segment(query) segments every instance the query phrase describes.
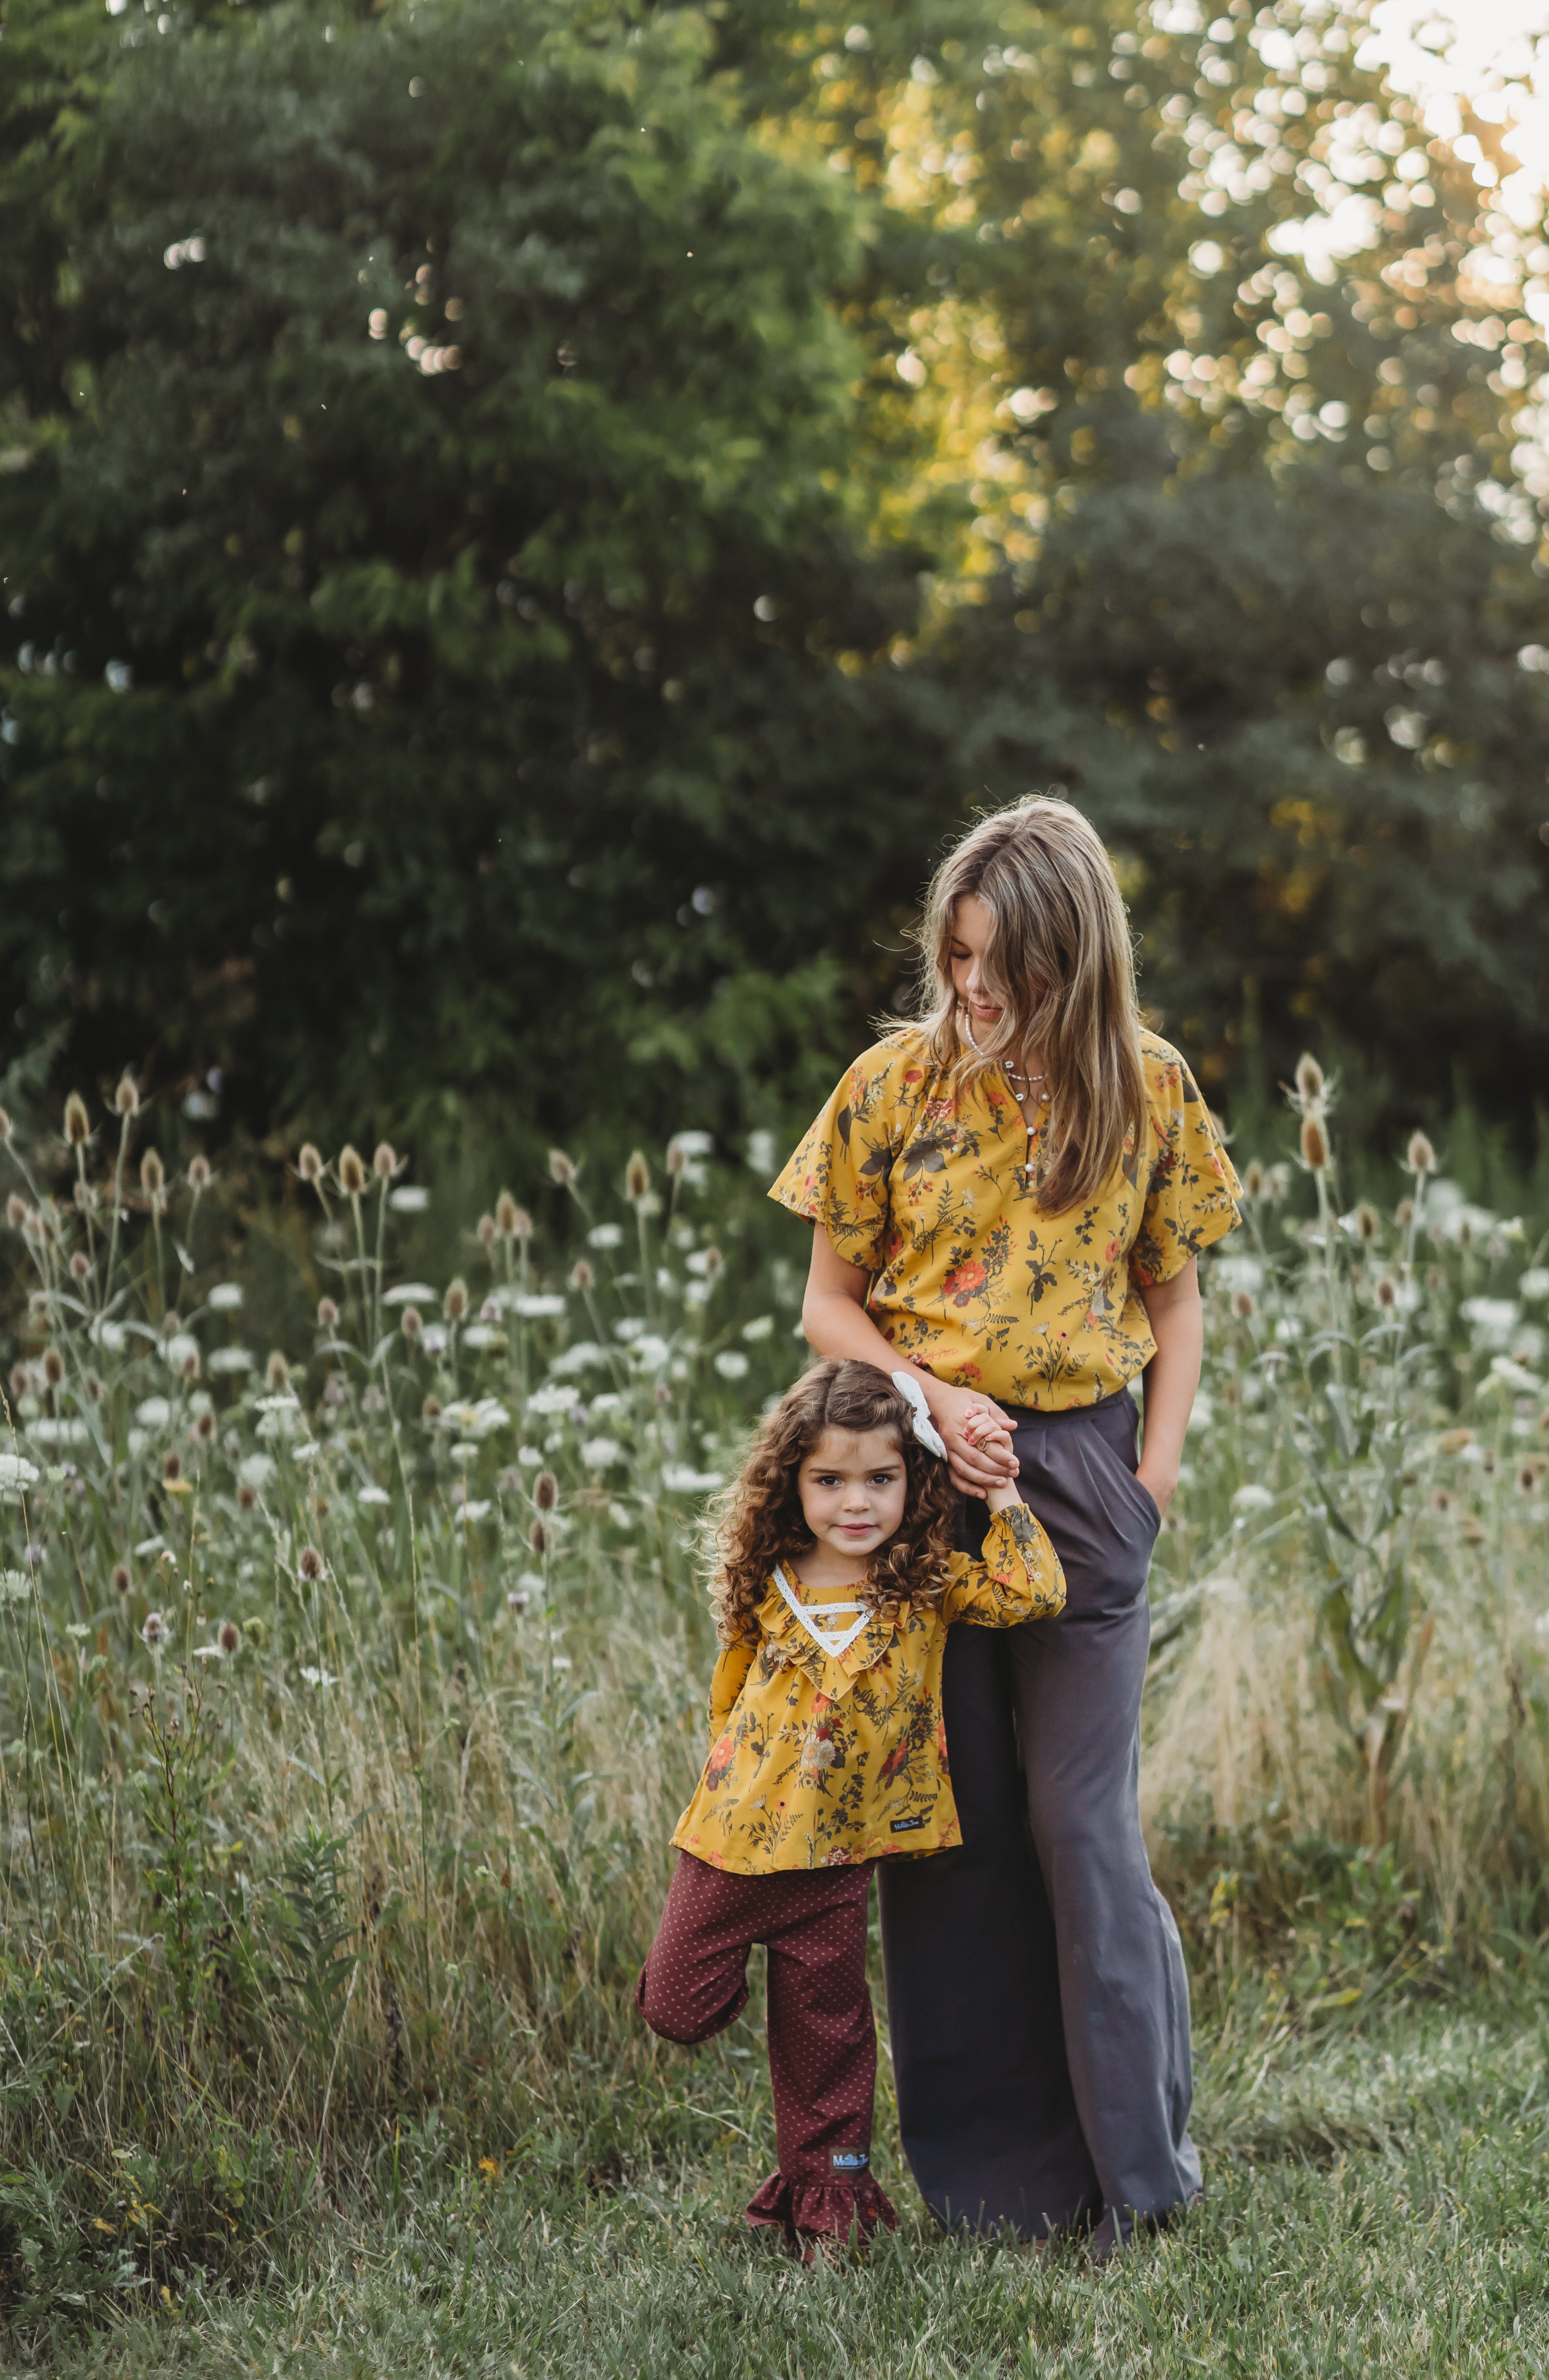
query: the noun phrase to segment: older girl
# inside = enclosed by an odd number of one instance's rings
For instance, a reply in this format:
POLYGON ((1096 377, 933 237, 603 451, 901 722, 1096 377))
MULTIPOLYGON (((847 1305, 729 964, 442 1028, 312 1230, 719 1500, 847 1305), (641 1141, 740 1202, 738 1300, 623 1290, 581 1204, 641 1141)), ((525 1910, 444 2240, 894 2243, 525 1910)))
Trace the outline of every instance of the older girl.
POLYGON ((870 1871, 961 1840, 940 1717, 941 1649, 954 1621, 996 1630, 1059 1609, 1059 1565, 1004 1464, 988 1495, 995 1516, 980 1560, 954 1546, 958 1498, 914 1378, 844 1360, 821 1365, 795 1385, 768 1417, 719 1516, 714 1588, 722 1649, 710 1688, 710 1755, 672 1840, 681 1854, 637 1995, 651 2029, 679 2043, 699 2043, 730 2023, 746 2002, 745 1963, 755 1942, 768 1946, 768 2032, 780 2165, 746 2209, 750 2224, 780 2228, 805 2250, 896 2220, 868 2166, 876 2056, 865 1955, 870 1871))
POLYGON ((1236 1179, 1185 1063, 1137 1017, 1128 922, 1108 858, 1092 828, 1067 802, 1031 797, 978 825, 944 861, 931 888, 923 934, 928 1012, 857 1059, 771 1192, 815 1226, 805 1327, 820 1354, 915 1367, 959 1486, 981 1497, 1014 1473, 1059 1552, 1069 1593, 1063 1619, 949 1640, 943 1689, 963 1848, 885 1880, 882 1905, 892 2046, 904 2144, 924 2194, 940 2217, 1044 2235, 1056 2227, 1091 2227, 1098 2255, 1197 2195, 1201 2168, 1188 2132, 1191 2079, 1187 1983, 1175 1925, 1150 1876, 1137 1810, 1138 1717, 1149 1635, 1145 1579, 1155 1536, 1174 1489, 1202 1353, 1196 1254, 1237 1223, 1236 1179), (1144 1450, 1138 1462, 1133 1382, 1144 1384, 1144 1450))

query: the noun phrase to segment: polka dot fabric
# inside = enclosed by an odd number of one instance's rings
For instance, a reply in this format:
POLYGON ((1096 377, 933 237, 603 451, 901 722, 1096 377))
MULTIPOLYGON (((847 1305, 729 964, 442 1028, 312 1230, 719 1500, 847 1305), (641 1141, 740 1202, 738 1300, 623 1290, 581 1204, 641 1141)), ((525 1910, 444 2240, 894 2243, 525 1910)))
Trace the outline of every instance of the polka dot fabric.
POLYGON ((875 2027, 865 1968, 870 1864, 749 1876, 717 1869, 681 1852, 660 1926, 637 1985, 637 2005, 655 2034, 681 2044, 702 2043, 732 2022, 749 1998, 744 1973, 752 1946, 762 1942, 768 1949, 768 2040, 780 2166, 747 2205, 750 2225, 783 2227, 788 2236, 867 2237, 880 2225, 896 2228, 896 2215, 868 2169, 876 2067, 875 2027))

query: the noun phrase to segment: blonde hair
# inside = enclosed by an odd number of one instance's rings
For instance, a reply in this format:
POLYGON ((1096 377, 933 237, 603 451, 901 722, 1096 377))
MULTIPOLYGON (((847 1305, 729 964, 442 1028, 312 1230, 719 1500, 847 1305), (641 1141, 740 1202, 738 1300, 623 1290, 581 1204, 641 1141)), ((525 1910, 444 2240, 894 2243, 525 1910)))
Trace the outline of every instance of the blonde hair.
POLYGON ((937 1062, 966 1085, 981 1079, 1005 1059, 1021 1065, 1029 1050, 1040 1053, 1050 1096, 1049 1118, 1038 1175, 1038 1201, 1047 1213, 1061 1213, 1095 1196, 1130 1149, 1139 1157, 1147 1123, 1131 938, 1112 864, 1095 829, 1071 804, 1050 796, 1031 795, 983 820, 944 859, 932 880, 919 933, 927 1014, 917 1020, 937 1062), (993 1032, 978 1037, 978 1049, 962 1050, 950 958, 957 902, 967 895, 983 900, 993 920, 983 965, 1005 1005, 993 1032))

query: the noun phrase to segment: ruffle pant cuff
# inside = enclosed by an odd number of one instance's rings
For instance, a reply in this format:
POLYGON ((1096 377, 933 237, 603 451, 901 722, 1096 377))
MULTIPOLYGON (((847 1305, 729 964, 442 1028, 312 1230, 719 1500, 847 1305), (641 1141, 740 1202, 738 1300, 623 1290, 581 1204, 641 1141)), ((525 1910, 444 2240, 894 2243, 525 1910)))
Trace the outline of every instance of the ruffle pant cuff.
POLYGON ((747 2204, 746 2218, 751 2227, 781 2227, 792 2242, 802 2237, 829 2237, 844 2241, 854 2236, 865 2240, 880 2228, 895 2230, 899 2219, 887 2196, 868 2171, 852 2180, 793 2181, 776 2170, 747 2204))

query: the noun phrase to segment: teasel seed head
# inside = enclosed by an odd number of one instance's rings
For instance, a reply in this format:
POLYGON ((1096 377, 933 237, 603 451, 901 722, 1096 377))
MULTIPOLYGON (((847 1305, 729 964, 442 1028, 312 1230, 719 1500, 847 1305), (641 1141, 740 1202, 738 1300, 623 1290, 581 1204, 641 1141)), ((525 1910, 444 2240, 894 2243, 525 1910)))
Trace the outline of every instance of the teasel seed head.
POLYGON ((1406 1197, 1400 1201, 1396 1210, 1396 1221, 1400 1230, 1407 1232, 1413 1221, 1416 1210, 1413 1200, 1406 1197))
POLYGON ((115 1595, 120 1597, 127 1596, 132 1590, 132 1579, 130 1572, 127 1565, 120 1563, 115 1565, 111 1574, 111 1588, 115 1595))
POLYGON ((228 1658, 233 1657, 240 1650, 241 1637, 239 1630, 234 1621, 228 1619, 220 1623, 217 1639, 222 1654, 228 1658))
POLYGON ((190 1384, 198 1380, 200 1375, 201 1360, 197 1350, 190 1350, 183 1358, 180 1367, 180 1378, 186 1382, 190 1384))
POLYGON ((466 1282, 461 1277, 455 1277, 449 1285, 443 1295, 442 1309, 444 1318, 454 1323, 463 1319, 466 1315, 468 1305, 468 1294, 466 1282))
POLYGON ((212 1170, 208 1158, 202 1154, 196 1154, 190 1161, 188 1170, 188 1177, 190 1187, 197 1196, 201 1195, 210 1185, 212 1176, 212 1170))
POLYGON ((1391 1311, 1397 1306, 1397 1284, 1390 1278, 1384 1276, 1378 1280, 1375 1289, 1377 1305, 1385 1311, 1391 1311))
POLYGON ((257 1491, 249 1485, 245 1483, 238 1487, 236 1500, 239 1511, 245 1513, 252 1511, 257 1501, 257 1491))
POLYGON ((193 1438, 201 1446, 209 1445, 213 1439, 216 1427, 215 1416, 212 1411, 207 1410, 199 1415, 194 1424, 193 1438))
POLYGON ((414 1305, 405 1307, 400 1319, 400 1328, 403 1337, 411 1341, 418 1339, 423 1330, 423 1318, 418 1309, 414 1305))
POLYGON ((1298 1095, 1306 1109, 1315 1109, 1323 1099, 1325 1087, 1325 1078, 1320 1063, 1309 1053, 1303 1053, 1297 1064, 1295 1079, 1298 1095))
POLYGON ((384 1141, 378 1144, 372 1158, 372 1172, 379 1181, 387 1182, 393 1178, 398 1170, 399 1162, 396 1153, 390 1144, 384 1141))
POLYGON ((179 1332, 182 1328, 181 1317, 175 1307, 170 1307, 164 1313, 159 1325, 163 1341, 169 1340, 179 1332))
POLYGON ((534 1555, 541 1558, 546 1551, 548 1539, 542 1520, 536 1520, 532 1523, 529 1534, 529 1543, 534 1555))
POLYGON ((1303 1117, 1301 1132, 1301 1160, 1307 1170, 1316 1174, 1326 1171, 1329 1161, 1328 1144, 1321 1121, 1313 1114, 1303 1117))
POLYGON ((515 1236, 519 1209, 510 1192, 502 1191, 496 1201, 494 1218, 497 1230, 502 1237, 508 1238, 515 1236))
POLYGON ((1356 1208, 1355 1218, 1357 1236, 1363 1245, 1370 1245, 1376 1239, 1380 1226, 1380 1219, 1374 1208, 1366 1202, 1362 1202, 1356 1208))
POLYGON ((167 1625, 160 1610, 153 1610, 147 1615, 140 1633, 148 1648, 153 1652, 157 1651, 165 1642, 168 1633, 167 1625))
POLYGON ((1435 1154, 1432 1144, 1424 1134, 1417 1131, 1410 1138, 1407 1154, 1407 1168, 1417 1175, 1427 1175, 1435 1170, 1435 1154))
POLYGON ((84 1377, 81 1384, 83 1392, 89 1402, 95 1403, 100 1402, 104 1392, 101 1380, 94 1375, 89 1374, 84 1377))
POLYGON ((323 1172, 323 1161, 320 1151, 315 1144, 309 1142, 302 1145, 296 1160, 296 1172, 301 1180, 312 1185, 321 1184, 323 1172))
POLYGON ((129 1071, 126 1069, 115 1089, 114 1102, 115 1114, 121 1118, 133 1118, 138 1114, 140 1103, 138 1086, 129 1071))
POLYGON ((14 1230, 20 1230, 25 1225, 29 1210, 26 1202, 19 1195, 12 1194, 7 1200, 6 1212, 7 1224, 14 1230))
POLYGON ((505 1496, 519 1492, 523 1484, 521 1472, 515 1466, 507 1466, 499 1475, 496 1482, 497 1495, 505 1496))
POLYGON ((90 1137, 90 1120, 84 1100, 78 1092, 72 1091, 67 1099, 64 1114, 64 1129, 66 1141, 72 1147, 83 1146, 90 1137))
POLYGON ((514 1209, 512 1226, 512 1236, 519 1243, 529 1243, 534 1234, 534 1225, 532 1217, 526 1209, 519 1207, 514 1209))
POLYGON ((714 1281, 724 1268, 725 1258, 720 1248, 711 1245, 704 1250, 705 1261, 704 1272, 706 1280, 714 1281))
POLYGON ((665 1167, 670 1177, 676 1179, 682 1175, 687 1164, 687 1155, 679 1140, 675 1137, 669 1142, 665 1158, 665 1167))
POLYGON ((327 1330, 333 1330, 337 1327, 340 1317, 339 1307, 333 1298, 326 1295, 320 1299, 317 1310, 317 1319, 319 1327, 327 1330))
POLYGON ((592 1265, 585 1258, 576 1260, 570 1276, 571 1288, 579 1293, 588 1292, 595 1287, 596 1276, 592 1265))
POLYGON ((558 1501, 558 1484, 555 1475, 546 1468, 539 1473, 534 1482, 533 1496, 535 1505, 539 1512, 548 1512, 555 1509, 558 1501))
POLYGON ((645 1156, 637 1149, 630 1156, 626 1168, 625 1182, 626 1195, 632 1203, 637 1203, 650 1194, 650 1177, 645 1156))
POLYGON ((322 1577, 324 1570, 323 1556, 314 1545, 309 1544, 302 1548, 297 1561, 298 1575, 304 1580, 314 1583, 322 1577))
POLYGON ((84 1252, 78 1250, 72 1256, 70 1262, 70 1270, 71 1276, 78 1285, 85 1281, 91 1271, 90 1260, 84 1252))
POLYGON ((139 1178, 142 1191, 153 1200, 159 1197, 164 1186, 164 1168, 156 1148, 151 1148, 144 1152, 139 1161, 139 1178))
POLYGON ((433 1394, 425 1396, 421 1408, 422 1417, 428 1421, 434 1421, 440 1418, 443 1409, 440 1399, 433 1394))
POLYGON ((530 1596, 527 1591, 514 1589, 508 1591, 505 1598, 508 1609, 514 1614, 523 1613, 529 1608, 530 1596))
POLYGON ((49 1388, 56 1388, 63 1384, 65 1377, 65 1363, 57 1350, 51 1347, 45 1351, 42 1361, 44 1381, 49 1388))
POLYGON ((0 1145, 8 1145, 13 1137, 14 1127, 7 1111, 0 1105, 0 1145))
POLYGON ((175 1451, 168 1453, 163 1461, 163 1476, 165 1481, 176 1481, 181 1478, 183 1466, 180 1454, 175 1451))
POLYGON ((477 1236, 481 1246, 487 1249, 492 1245, 497 1235, 497 1225, 493 1214, 486 1213, 479 1217, 477 1228, 477 1236))
POLYGON ((268 1358, 266 1367, 266 1379, 268 1387, 272 1393, 281 1393, 289 1385, 290 1372, 288 1362, 283 1354, 277 1350, 272 1352, 268 1358))
POLYGON ((556 1148, 550 1150, 548 1161, 551 1178, 558 1186, 568 1187, 575 1182, 576 1169, 574 1162, 565 1152, 556 1148))
POLYGON ((358 1196, 366 1190, 369 1179, 365 1163, 352 1145, 346 1145, 338 1157, 335 1169, 342 1189, 351 1197, 358 1196))
POLYGON ((19 1398, 29 1393, 33 1386, 33 1377, 30 1366, 22 1361, 17 1361, 11 1367, 8 1378, 8 1384, 13 1398, 19 1398))
POLYGON ((1243 1179, 1244 1194, 1252 1200, 1258 1201, 1265 1196, 1266 1187, 1265 1171, 1261 1162, 1254 1160, 1248 1165, 1243 1179))
POLYGON ((1255 1301, 1250 1293, 1240 1290, 1232 1293, 1231 1311, 1235 1318, 1245 1321, 1252 1318, 1256 1310, 1255 1301))

